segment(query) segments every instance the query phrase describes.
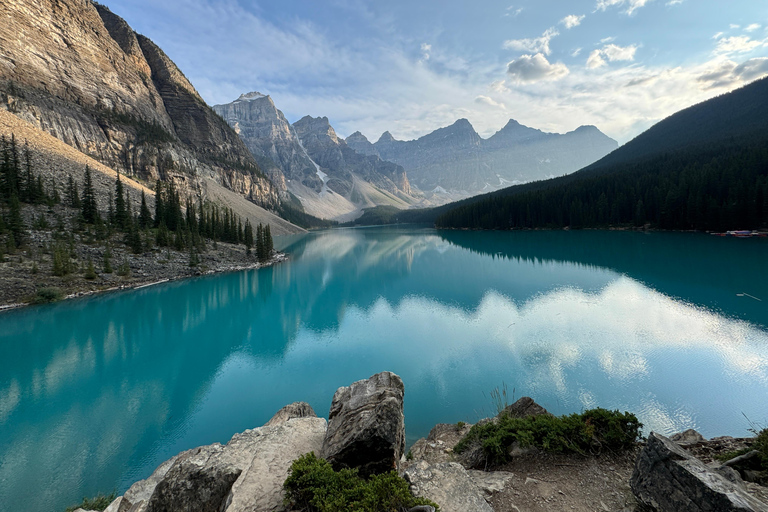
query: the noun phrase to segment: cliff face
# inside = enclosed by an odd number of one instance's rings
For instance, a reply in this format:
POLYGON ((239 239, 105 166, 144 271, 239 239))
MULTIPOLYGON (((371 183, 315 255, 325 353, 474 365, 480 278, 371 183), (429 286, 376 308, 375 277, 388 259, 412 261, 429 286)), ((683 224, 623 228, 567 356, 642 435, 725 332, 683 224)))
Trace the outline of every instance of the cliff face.
POLYGON ((386 131, 374 145, 358 132, 347 138, 346 143, 359 153, 375 155, 404 167, 413 183, 429 195, 451 193, 463 196, 470 196, 507 186, 561 175, 576 171, 616 149, 617 143, 592 126, 584 126, 566 134, 552 134, 524 126, 513 120, 489 139, 481 139, 467 119, 460 119, 450 126, 439 129, 416 140, 399 142, 386 131))
POLYGON ((281 192, 260 171, 254 158, 233 130, 207 106, 194 88, 170 59, 150 40, 133 32, 126 22, 103 7, 86 0, 6 0, 0 4, 0 106, 107 166, 143 180, 172 180, 187 194, 203 192, 202 179, 211 179, 268 209, 278 204, 281 192))
POLYGON ((327 170, 330 178, 328 186, 342 195, 350 193, 354 174, 377 187, 395 195, 400 194, 411 195, 411 189, 405 169, 401 166, 384 160, 375 155, 360 154, 346 144, 344 140, 339 138, 330 124, 327 117, 317 118, 306 116, 293 125, 305 148, 314 161, 327 170))
POLYGON ((297 182, 318 193, 322 190, 323 182, 317 173, 317 169, 303 148, 293 128, 270 97, 256 92, 241 95, 235 102, 222 105, 216 105, 212 108, 235 130, 259 163, 262 169, 269 175, 273 182, 281 184, 283 189, 290 188, 287 183, 297 182))

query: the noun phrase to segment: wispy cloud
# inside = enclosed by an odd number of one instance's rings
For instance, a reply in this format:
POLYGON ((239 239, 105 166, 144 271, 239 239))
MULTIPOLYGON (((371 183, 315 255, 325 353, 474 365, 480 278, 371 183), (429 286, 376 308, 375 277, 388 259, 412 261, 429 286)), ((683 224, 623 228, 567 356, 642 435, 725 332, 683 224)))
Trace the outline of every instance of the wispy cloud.
POLYGON ((714 53, 721 54, 745 53, 766 45, 765 41, 752 40, 749 36, 733 36, 719 39, 714 53))
POLYGON ((749 32, 753 32, 760 29, 761 27, 761 25, 757 23, 754 23, 744 28, 744 31, 749 32))
POLYGON ((560 24, 564 25, 567 29, 571 29, 575 27, 580 25, 583 20, 587 15, 568 15, 560 21, 560 24))
POLYGON ((598 0, 595 9, 597 11, 604 11, 611 7, 617 6, 618 7, 622 7, 626 6, 626 10, 624 12, 628 15, 633 15, 637 9, 642 8, 642 7, 654 0, 598 0))
POLYGON ((522 7, 517 7, 513 5, 510 5, 510 6, 506 8, 504 15, 506 17, 516 17, 523 12, 524 8, 522 7))
POLYGON ((505 41, 502 45, 504 49, 508 49, 533 53, 542 53, 549 56, 551 53, 550 43, 553 38, 559 35, 559 33, 553 26, 544 32, 541 37, 510 40, 505 41))

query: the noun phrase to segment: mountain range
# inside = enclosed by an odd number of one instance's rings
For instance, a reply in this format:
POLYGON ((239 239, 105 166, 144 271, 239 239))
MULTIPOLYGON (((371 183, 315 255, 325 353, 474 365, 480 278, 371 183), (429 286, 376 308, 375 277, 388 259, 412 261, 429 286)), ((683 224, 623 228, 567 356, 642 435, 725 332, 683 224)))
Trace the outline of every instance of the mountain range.
POLYGON ((460 119, 450 126, 438 129, 416 140, 406 141, 397 140, 387 131, 376 142, 372 143, 358 131, 346 138, 347 144, 360 153, 377 156, 403 166, 412 184, 439 203, 439 195, 460 198, 479 194, 517 184, 559 176, 573 172, 599 159, 617 148, 619 144, 592 126, 583 126, 565 134, 548 133, 525 126, 512 119, 500 130, 487 139, 481 138, 467 119, 460 119))
POLYGON ((307 213, 321 218, 345 220, 359 216, 362 209, 378 205, 386 205, 407 208, 419 203, 420 198, 412 193, 405 170, 399 165, 384 161, 377 156, 367 156, 355 152, 338 136, 326 117, 314 118, 307 116, 291 125, 269 96, 256 92, 244 94, 231 103, 213 106, 214 110, 235 130, 267 174, 293 196, 307 213))

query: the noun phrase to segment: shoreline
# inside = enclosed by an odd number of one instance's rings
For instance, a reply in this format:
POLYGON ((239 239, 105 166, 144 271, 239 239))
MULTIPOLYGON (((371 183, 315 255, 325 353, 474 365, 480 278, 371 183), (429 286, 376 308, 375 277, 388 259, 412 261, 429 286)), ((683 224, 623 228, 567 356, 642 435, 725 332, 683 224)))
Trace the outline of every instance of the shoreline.
POLYGON ((158 279, 141 280, 134 283, 114 286, 108 288, 77 291, 65 295, 60 299, 45 303, 23 302, 0 304, 0 314, 30 306, 49 304, 121 291, 135 291, 166 283, 219 274, 231 273, 249 270, 254 270, 271 266, 287 261, 290 256, 286 253, 276 251, 275 255, 265 262, 257 262, 245 265, 223 265, 217 268, 209 269, 191 274, 178 274, 158 279))

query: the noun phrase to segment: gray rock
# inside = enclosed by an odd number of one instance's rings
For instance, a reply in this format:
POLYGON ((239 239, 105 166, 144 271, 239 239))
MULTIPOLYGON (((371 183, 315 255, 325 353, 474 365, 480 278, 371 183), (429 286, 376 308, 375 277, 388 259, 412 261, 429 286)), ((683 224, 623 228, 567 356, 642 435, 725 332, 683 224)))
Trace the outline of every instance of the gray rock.
POLYGON ((326 431, 326 419, 305 417, 289 419, 277 425, 261 427, 252 431, 248 441, 248 451, 252 454, 251 461, 234 484, 225 501, 222 510, 228 512, 265 512, 281 509, 283 501, 283 484, 286 478, 292 461, 309 452, 317 452, 321 450, 326 431))
POLYGON ((181 457, 192 452, 192 449, 181 453, 167 460, 158 466, 149 478, 135 482, 126 492, 122 498, 132 506, 148 501, 158 483, 164 478, 168 471, 180 456, 181 457))
POLYGON ((462 466, 456 463, 440 463, 431 465, 423 460, 405 470, 404 477, 410 484, 411 490, 415 496, 430 499, 439 505, 442 512, 492 512, 492 508, 488 504, 479 489, 462 466))
POLYGON ((676 433, 669 437, 670 440, 673 441, 682 446, 687 446, 694 445, 699 443, 706 442, 706 440, 700 433, 693 429, 688 429, 682 432, 676 433))
POLYGON ((453 449, 463 436, 467 434, 471 428, 472 424, 464 424, 460 427, 456 424, 437 424, 430 432, 427 438, 421 438, 414 443, 410 450, 414 461, 425 460, 430 463, 448 462, 453 460, 453 449))
POLYGON ((280 424, 294 418, 303 418, 305 417, 316 418, 317 416, 315 412, 309 404, 305 402, 295 402, 284 407, 277 412, 264 426, 272 426, 280 424))
POLYGON ((508 482, 514 477, 514 473, 503 471, 496 471, 488 472, 476 470, 468 470, 467 472, 474 483, 485 495, 487 500, 493 495, 503 490, 508 482))
POLYGON ((639 501, 645 505, 659 511, 693 512, 716 511, 720 512, 741 511, 755 511, 768 512, 768 505, 759 501, 688 453, 668 438, 652 432, 649 436, 645 447, 638 456, 630 483, 633 492, 639 501))
POLYGON ((358 381, 347 387, 339 388, 334 395, 329 415, 329 423, 322 450, 322 456, 337 468, 359 468, 361 475, 366 476, 395 469, 403 453, 405 444, 405 433, 403 407, 404 387, 401 377, 389 372, 382 372, 366 380, 358 381))
POLYGON ((538 404, 531 397, 523 397, 512 404, 507 406, 499 414, 498 416, 507 415, 513 418, 524 418, 530 416, 547 415, 551 415, 546 409, 538 404))
POLYGON ((131 502, 124 498, 124 496, 118 496, 103 512, 129 512, 132 506, 131 502))
POLYGON ((147 512, 218 512, 231 488, 241 473, 241 469, 220 459, 219 455, 224 451, 220 445, 204 446, 183 457, 179 457, 156 487, 146 506, 147 512))

